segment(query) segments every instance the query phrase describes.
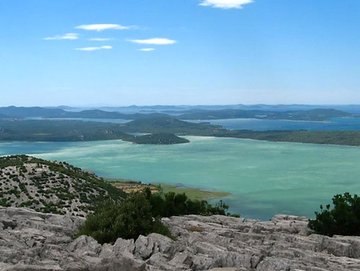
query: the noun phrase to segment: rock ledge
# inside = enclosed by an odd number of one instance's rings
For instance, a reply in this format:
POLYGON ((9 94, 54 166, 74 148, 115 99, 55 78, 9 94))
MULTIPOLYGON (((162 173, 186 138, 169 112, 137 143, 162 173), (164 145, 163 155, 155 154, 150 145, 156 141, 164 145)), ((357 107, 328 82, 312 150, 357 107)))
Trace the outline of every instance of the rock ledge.
POLYGON ((25 208, 0 208, 0 270, 13 271, 104 271, 127 270, 131 271, 182 270, 243 271, 247 270, 268 271, 326 271, 360 270, 360 237, 333 236, 332 238, 311 233, 307 227, 307 219, 302 217, 279 215, 267 222, 220 216, 203 217, 194 215, 162 219, 168 225, 176 240, 157 234, 141 236, 136 240, 124 240, 120 238, 113 244, 100 245, 92 237, 82 236, 74 240, 73 235, 79 225, 84 221, 80 218, 69 216, 39 213, 25 208))

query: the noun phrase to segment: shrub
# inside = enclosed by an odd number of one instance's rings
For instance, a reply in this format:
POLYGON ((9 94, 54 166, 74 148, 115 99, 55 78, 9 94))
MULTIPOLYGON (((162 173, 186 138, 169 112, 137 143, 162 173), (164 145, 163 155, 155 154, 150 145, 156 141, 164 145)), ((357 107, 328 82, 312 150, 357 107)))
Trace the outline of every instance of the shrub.
POLYGON ((93 237, 100 243, 114 243, 118 237, 128 239, 132 238, 136 239, 140 234, 145 235, 154 232, 166 235, 170 235, 168 229, 161 223, 159 219, 153 219, 150 204, 143 193, 136 193, 129 196, 125 200, 120 203, 108 202, 97 209, 94 214, 89 215, 83 226, 81 228, 78 235, 88 235, 93 237))
POLYGON ((173 192, 169 192, 164 194, 158 193, 152 195, 148 187, 144 192, 150 202, 152 209, 152 214, 157 217, 168 217, 173 216, 193 214, 202 215, 231 215, 226 211, 229 207, 222 201, 220 201, 214 206, 210 204, 204 200, 192 200, 187 197, 185 193, 178 194, 173 192))
POLYGON ((198 214, 205 215, 220 214, 225 215, 228 208, 221 200, 217 205, 213 206, 206 201, 191 200, 184 194, 178 194, 171 192, 164 194, 158 193, 152 194, 149 188, 144 191, 131 194, 124 200, 120 202, 109 201, 97 208, 94 213, 88 216, 84 224, 79 230, 78 235, 88 235, 93 237, 100 243, 114 243, 118 237, 127 239, 132 238, 136 239, 140 235, 146 235, 150 233, 157 233, 169 236, 171 237, 170 232, 161 222, 161 217, 168 217, 176 215, 198 214))
POLYGON ((325 209, 321 204, 320 208, 320 212, 315 212, 316 216, 316 220, 309 220, 309 227, 318 233, 330 236, 337 235, 360 235, 360 198, 356 194, 353 196, 348 193, 344 193, 343 195, 340 194, 336 195, 332 198, 333 206, 329 205, 325 205, 325 209))

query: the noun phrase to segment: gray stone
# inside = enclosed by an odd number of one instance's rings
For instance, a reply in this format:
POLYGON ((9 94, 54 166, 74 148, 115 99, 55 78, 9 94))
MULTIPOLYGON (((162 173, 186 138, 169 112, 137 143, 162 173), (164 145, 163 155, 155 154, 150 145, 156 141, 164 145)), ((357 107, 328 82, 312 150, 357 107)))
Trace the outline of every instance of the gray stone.
POLYGON ((0 208, 0 271, 113 271, 118 270, 133 271, 198 271, 202 270, 227 271, 347 271, 360 270, 360 237, 338 236, 330 237, 313 234, 307 227, 307 218, 284 215, 275 216, 271 221, 261 221, 221 216, 206 217, 193 215, 167 218, 162 220, 169 228, 176 240, 157 234, 151 234, 147 236, 141 236, 135 240, 125 240, 120 238, 113 244, 101 245, 91 237, 82 236, 73 240, 73 235, 84 220, 74 217, 40 213, 20 208, 0 208))
POLYGON ((259 264, 256 269, 258 271, 290 271, 290 267, 291 265, 288 260, 283 259, 279 258, 266 258, 260 263, 259 264))
POLYGON ((151 239, 148 238, 144 236, 140 235, 136 241, 135 244, 135 249, 134 254, 138 257, 139 257, 143 259, 148 259, 153 254, 154 244, 151 239))
POLYGON ((173 241, 169 238, 159 234, 153 233, 149 235, 145 237, 146 236, 139 236, 135 243, 135 247, 134 254, 139 257, 143 259, 148 259, 154 253, 160 252, 166 254, 170 253, 173 245, 173 241))
POLYGON ((127 240, 120 238, 118 238, 114 245, 113 250, 116 256, 123 255, 129 256, 131 255, 132 257, 135 249, 134 239, 127 240))
POLYGON ((82 256, 98 256, 101 251, 102 247, 96 240, 91 237, 83 235, 74 240, 68 247, 69 252, 73 252, 76 255, 81 257, 82 256))
POLYGON ((116 258, 103 258, 100 263, 96 264, 95 266, 91 266, 89 267, 89 271, 118 271, 122 270, 137 271, 142 271, 146 270, 146 266, 144 262, 137 261, 133 259, 125 257, 120 257, 116 258))

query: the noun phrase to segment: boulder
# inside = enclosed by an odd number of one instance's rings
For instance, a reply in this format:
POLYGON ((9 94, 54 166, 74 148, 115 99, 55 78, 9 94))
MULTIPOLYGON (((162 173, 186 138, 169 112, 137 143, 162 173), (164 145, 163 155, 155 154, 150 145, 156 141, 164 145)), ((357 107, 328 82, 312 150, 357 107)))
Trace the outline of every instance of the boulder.
POLYGON ((172 249, 173 243, 173 241, 169 238, 159 234, 153 233, 149 235, 145 237, 146 236, 139 236, 135 243, 135 247, 134 254, 138 257, 142 258, 143 259, 148 259, 153 254, 159 252, 166 254, 170 254, 172 249))

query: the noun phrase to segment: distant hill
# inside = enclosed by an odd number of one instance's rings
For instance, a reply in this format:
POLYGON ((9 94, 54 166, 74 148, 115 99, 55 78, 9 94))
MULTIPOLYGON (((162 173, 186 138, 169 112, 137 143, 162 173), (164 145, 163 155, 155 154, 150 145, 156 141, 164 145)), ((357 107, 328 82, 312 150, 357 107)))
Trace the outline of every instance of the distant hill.
POLYGON ((95 205, 107 199, 120 200, 126 195, 121 191, 102 179, 91 173, 87 172, 63 162, 53 162, 23 155, 19 156, 0 157, 0 206, 25 207, 33 209, 37 211, 48 213, 69 214, 79 216, 84 216, 93 210, 95 205))
MULTIPOLYGON (((187 139, 181 138, 170 132, 165 128, 157 130, 156 125, 152 126, 152 129, 145 129, 146 132, 152 130, 154 135, 139 136, 130 134, 132 132, 140 132, 144 130, 143 121, 139 120, 137 125, 128 127, 121 124, 88 121, 60 120, 55 121, 49 120, 0 120, 0 140, 5 141, 48 141, 52 142, 61 141, 84 141, 107 140, 114 140, 119 139, 139 144, 176 144, 189 142, 187 139)), ((196 126, 203 128, 204 125, 189 123, 194 131, 196 126)), ((151 123, 151 121, 145 121, 145 123, 151 123)), ((183 125, 183 121, 178 121, 183 125)), ((176 130, 174 125, 172 130, 176 130)))
POLYGON ((229 130, 225 129, 220 126, 207 123, 195 123, 179 120, 173 117, 155 114, 147 117, 143 116, 136 120, 123 124, 106 123, 102 122, 63 120, 59 121, 43 120, 0 120, 0 141, 48 141, 52 142, 61 141, 81 141, 110 140, 119 139, 139 144, 171 144, 186 143, 187 139, 178 137, 182 135, 246 138, 260 140, 325 144, 334 144, 341 145, 360 146, 360 131, 261 131, 229 130), (153 135, 139 136, 133 133, 149 133, 153 135))
POLYGON ((195 110, 181 114, 178 118, 186 120, 204 120, 221 119, 244 118, 271 119, 301 120, 312 121, 319 121, 328 120, 332 118, 339 117, 345 117, 352 116, 352 114, 343 111, 332 109, 313 109, 309 110, 287 111, 283 112, 275 111, 253 110, 227 109, 222 110, 195 110))
POLYGON ((120 125, 108 123, 89 122, 81 121, 72 121, 64 120, 60 121, 42 120, 0 120, 0 140, 25 141, 23 140, 32 141, 83 141, 102 140, 130 138, 130 137, 120 130, 120 125))
POLYGON ((111 112, 94 109, 95 110, 85 110, 77 112, 71 111, 66 111, 64 108, 66 107, 58 108, 54 108, 32 107, 19 107, 12 106, 8 107, 0 107, 0 114, 7 117, 24 119, 25 118, 77 118, 112 119, 133 119, 134 116, 128 114, 124 114, 117 112, 111 112))
MULTIPOLYGON (((112 111, 108 111, 97 109, 92 109, 80 111, 67 111, 61 108, 24 107, 17 107, 11 106, 9 107, 0 107, 0 118, 15 118, 19 119, 34 118, 74 118, 97 119, 115 119, 136 120, 150 117, 152 118, 164 116, 170 117, 174 116, 179 119, 190 120, 204 120, 219 119, 242 118, 275 119, 322 121, 337 117, 358 116, 347 112, 330 108, 313 108, 306 110, 297 110, 285 111, 277 110, 277 107, 269 107, 273 110, 255 109, 244 109, 221 107, 189 107, 192 109, 186 109, 186 107, 158 107, 165 110, 160 113, 155 110, 143 110, 133 113, 123 113, 112 111), (166 108, 176 108, 179 110, 166 110, 166 108), (202 108, 216 108, 210 110, 202 108)), ((248 108, 258 108, 254 106, 248 108)))
POLYGON ((59 109, 54 108, 54 109, 50 108, 34 107, 20 107, 10 106, 8 107, 0 107, 0 114, 12 118, 23 118, 42 117, 46 117, 51 118, 56 117, 58 118, 65 117, 67 113, 65 110, 59 109))
POLYGON ((194 123, 180 120, 174 117, 169 116, 165 115, 152 115, 147 117, 143 117, 127 123, 123 125, 121 129, 125 132, 132 132, 155 133, 171 133, 181 135, 214 135, 214 134, 226 131, 227 130, 217 125, 212 125, 208 123, 194 123))
POLYGON ((233 130, 231 131, 227 131, 227 133, 216 135, 219 137, 228 137, 249 139, 270 141, 279 142, 297 142, 301 143, 324 144, 341 145, 356 146, 360 146, 360 131, 306 131, 302 130, 298 131, 261 131, 239 130, 233 130))

